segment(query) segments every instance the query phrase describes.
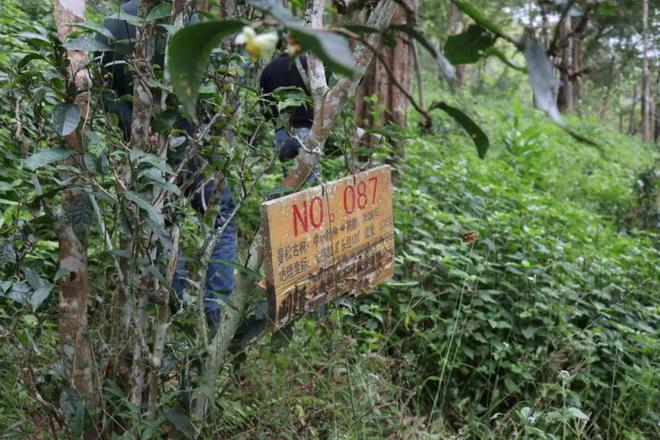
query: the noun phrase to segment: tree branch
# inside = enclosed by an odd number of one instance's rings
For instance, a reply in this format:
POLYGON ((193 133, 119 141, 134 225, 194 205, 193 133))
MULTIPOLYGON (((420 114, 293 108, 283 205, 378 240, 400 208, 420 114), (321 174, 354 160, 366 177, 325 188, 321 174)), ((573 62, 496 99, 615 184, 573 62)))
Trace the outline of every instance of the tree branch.
MULTIPOLYGON (((315 117, 309 136, 297 157, 294 166, 283 182, 284 186, 297 190, 304 184, 314 168, 318 166, 324 145, 348 98, 353 95, 373 56, 373 52, 369 47, 377 46, 381 33, 368 35, 364 43, 359 41, 353 53, 360 73, 351 78, 343 78, 331 89, 325 94, 319 113, 319 117, 315 117)), ((392 0, 385 0, 378 3, 377 7, 372 11, 365 25, 382 30, 388 25, 395 11, 397 4, 392 0)))
MULTIPOLYGON (((59 325, 60 340, 66 376, 72 386, 83 398, 87 404, 94 404, 93 388, 92 355, 88 337, 87 301, 89 294, 88 267, 85 242, 80 233, 76 234, 72 217, 73 210, 82 203, 87 196, 80 186, 79 178, 73 178, 73 184, 62 191, 62 209, 64 213, 58 228, 59 254, 60 258, 59 267, 64 274, 60 279, 60 309, 61 317, 59 325)), ((83 115, 88 105, 89 96, 88 92, 91 82, 86 68, 87 57, 84 51, 67 51, 66 56, 69 62, 69 68, 66 80, 68 84, 67 90, 75 89, 76 95, 67 97, 73 100, 83 115)), ((65 4, 60 0, 54 0, 55 18, 59 39, 64 41, 73 30, 72 24, 84 22, 85 0, 70 1, 65 4)), ((66 143, 69 149, 78 153, 67 161, 72 167, 82 168, 74 157, 80 158, 84 152, 83 131, 79 126, 75 131, 66 137, 66 143)), ((64 174, 64 180, 72 177, 64 174)))

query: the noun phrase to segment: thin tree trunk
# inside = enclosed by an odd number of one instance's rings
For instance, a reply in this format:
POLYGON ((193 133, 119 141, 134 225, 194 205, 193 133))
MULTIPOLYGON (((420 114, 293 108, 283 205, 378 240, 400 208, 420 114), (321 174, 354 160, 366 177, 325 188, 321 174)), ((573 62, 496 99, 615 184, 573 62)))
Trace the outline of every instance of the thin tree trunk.
POLYGON ((632 100, 629 121, 628 132, 629 136, 637 132, 634 122, 635 111, 637 103, 638 98, 637 89, 637 84, 634 83, 632 93, 632 100))
POLYGON ((577 106, 582 98, 583 92, 582 88, 583 84, 580 73, 581 69, 581 41, 579 36, 575 36, 571 38, 572 42, 572 54, 571 59, 572 63, 571 70, 571 78, 573 90, 573 103, 574 107, 577 106))
POLYGON ((573 110, 573 86, 571 76, 570 74, 572 65, 571 57, 572 53, 572 39, 567 37, 571 30, 571 19, 570 15, 567 15, 564 21, 562 31, 565 42, 562 51, 560 79, 561 83, 559 90, 557 103, 558 107, 561 112, 568 112, 573 110))
POLYGON ((658 138, 660 135, 660 113, 658 110, 658 104, 660 101, 660 70, 659 70, 655 77, 654 92, 654 96, 652 100, 651 124, 653 127, 653 142, 658 143, 658 138))
MULTIPOLYGON (((60 315, 59 334, 66 376, 70 386, 80 394, 88 405, 94 404, 93 361, 88 335, 87 301, 89 293, 88 267, 84 234, 79 225, 73 224, 72 213, 88 202, 88 197, 81 187, 82 182, 76 180, 72 185, 62 191, 62 210, 64 214, 58 227, 59 254, 60 258, 59 267, 64 274, 60 279, 60 315)), ((85 119, 89 109, 89 98, 88 93, 91 83, 86 67, 87 57, 85 53, 80 51, 68 51, 66 55, 70 64, 66 79, 78 92, 75 96, 71 96, 85 119)), ((71 24, 84 22, 85 0, 68 1, 54 0, 56 26, 59 38, 64 41, 73 29, 71 24)), ((83 139, 84 123, 66 138, 66 144, 74 153, 68 164, 84 169, 80 162, 85 149, 83 139)))
POLYGON ((651 124, 651 96, 649 76, 648 55, 648 0, 642 0, 642 22, 643 28, 642 32, 643 48, 642 84, 641 109, 641 129, 642 139, 645 141, 650 141, 652 137, 651 124))
MULTIPOLYGON (((152 62, 155 51, 156 30, 154 24, 146 22, 137 28, 136 43, 133 49, 133 65, 134 69, 133 84, 133 106, 130 143, 132 147, 153 154, 158 154, 158 140, 152 137, 151 126, 151 120, 154 113, 156 103, 148 81, 154 78, 152 62)), ((150 290, 159 288, 144 280, 138 283, 139 289, 132 288, 129 292, 128 302, 132 318, 131 321, 134 327, 129 335, 130 345, 132 352, 131 367, 130 400, 136 408, 142 408, 147 362, 145 357, 148 353, 148 349, 145 334, 147 330, 147 319, 145 309, 149 302, 147 291, 147 283, 150 290)), ((146 17, 152 6, 156 4, 159 0, 140 0, 137 13, 141 17, 146 17)), ((146 252, 152 252, 151 246, 146 252)), ((138 250, 133 245, 134 253, 138 250)))
MULTIPOLYGON (((411 42, 398 37, 395 47, 383 46, 379 47, 380 59, 373 59, 356 93, 356 102, 355 121, 358 126, 370 128, 380 128, 389 124, 405 126, 407 122, 406 114, 410 105, 409 100, 388 74, 388 70, 403 89, 410 93, 412 86, 412 77, 414 58, 414 46, 411 42), (376 119, 373 114, 371 103, 364 99, 374 95, 378 97, 376 113, 376 119)), ((406 14, 403 8, 399 7, 392 18, 391 24, 405 24, 407 20, 406 14)), ((403 145, 393 142, 397 151, 394 158, 400 158, 403 154, 403 145)), ((417 8, 417 0, 407 0, 406 5, 414 12, 417 8)), ((361 146, 370 146, 373 139, 369 136, 363 136, 361 146)))

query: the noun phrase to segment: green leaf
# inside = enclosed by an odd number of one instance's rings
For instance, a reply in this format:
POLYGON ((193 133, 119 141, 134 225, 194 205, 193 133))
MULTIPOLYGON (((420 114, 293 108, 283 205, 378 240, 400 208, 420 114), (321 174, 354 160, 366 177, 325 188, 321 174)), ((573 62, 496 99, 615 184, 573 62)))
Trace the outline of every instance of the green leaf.
POLYGON ((170 407, 166 407, 165 414, 166 419, 186 438, 191 439, 195 437, 195 430, 189 418, 186 414, 179 410, 175 408, 170 407))
POLYGON ((309 98, 305 91, 297 87, 281 87, 276 89, 273 93, 274 98, 277 100, 277 107, 280 112, 288 108, 293 107, 295 108, 309 105, 309 98))
MULTIPOLYGON (((85 405, 84 401, 77 391, 72 388, 65 388, 60 395, 60 399, 59 406, 63 413, 67 418, 73 438, 80 438, 84 429, 85 409, 85 405)), ((65 351, 68 346, 65 346, 64 349, 65 351)))
POLYGON ((563 130, 576 140, 587 145, 595 147, 602 152, 603 151, 602 146, 597 142, 583 135, 571 128, 567 126, 560 126, 563 130))
POLYGON ((568 411, 572 417, 585 421, 589 421, 590 417, 578 408, 574 407, 570 407, 569 406, 568 411))
POLYGON ((460 0, 450 0, 457 8, 470 17, 478 24, 482 27, 490 31, 496 35, 510 41, 515 41, 515 39, 509 36, 497 25, 492 21, 484 16, 482 12, 478 8, 466 1, 460 0))
POLYGON ((131 25, 136 26, 140 25, 146 21, 144 18, 134 15, 128 14, 122 10, 118 12, 110 15, 105 19, 111 20, 115 20, 124 21, 131 25))
POLYGON ((284 25, 291 24, 300 23, 300 20, 293 16, 289 9, 283 6, 282 2, 275 0, 248 0, 247 2, 254 7, 271 16, 284 25))
POLYGON ((35 290, 30 298, 30 302, 33 311, 36 311, 43 303, 47 298, 52 290, 52 285, 45 285, 35 290))
POLYGON ((33 45, 38 47, 51 46, 52 44, 51 40, 45 35, 32 32, 20 32, 17 36, 21 37, 29 41, 33 45))
POLYGON ((286 26, 293 36, 296 42, 298 42, 302 48, 311 52, 322 60, 325 65, 333 72, 350 76, 355 73, 356 63, 347 41, 342 35, 327 31, 314 30, 301 25, 290 25, 286 26))
POLYGON ((73 23, 72 26, 73 27, 86 30, 89 30, 104 36, 111 41, 115 39, 115 38, 111 31, 101 25, 89 22, 84 23, 73 23))
POLYGON ((495 37, 489 32, 480 26, 476 25, 470 25, 467 30, 457 35, 453 35, 448 38, 444 47, 444 54, 451 63, 455 65, 476 63, 485 55, 485 50, 493 45, 495 41, 495 37))
POLYGON ((482 159, 484 158, 489 147, 489 139, 483 130, 465 113, 459 109, 451 106, 443 102, 436 102, 431 106, 431 110, 436 108, 444 111, 463 127, 474 143, 477 148, 478 155, 482 159))
POLYGON ((54 162, 56 162, 65 159, 71 155, 73 151, 59 148, 52 148, 35 153, 25 160, 25 166, 32 171, 54 162))
POLYGON ((302 48, 311 52, 324 62, 333 72, 350 76, 355 73, 356 65, 352 52, 346 39, 341 35, 328 31, 311 29, 305 26, 302 21, 292 15, 290 11, 277 0, 247 0, 252 6, 270 15, 283 25, 286 29, 290 31, 295 41, 299 43, 302 48))
POLYGON ((19 71, 23 69, 30 61, 37 60, 43 60, 47 61, 47 60, 44 56, 40 54, 35 52, 31 52, 26 55, 18 62, 16 67, 19 71))
POLYGON ((249 268, 237 262, 237 261, 219 258, 215 258, 209 261, 218 262, 229 266, 239 271, 256 279, 256 280, 260 280, 265 277, 259 272, 249 268))
POLYGON ((161 3, 150 10, 146 17, 146 21, 153 22, 163 18, 170 17, 172 10, 172 3, 161 3))
POLYGON ((146 211, 150 219, 159 225, 163 226, 164 222, 163 215, 156 210, 151 203, 146 200, 139 194, 127 190, 124 194, 127 199, 132 201, 141 208, 146 211))
POLYGON ((227 20, 225 21, 210 21, 187 26, 177 32, 172 36, 169 48, 169 56, 168 60, 172 83, 173 87, 187 114, 194 118, 198 92, 208 64, 211 51, 226 37, 241 30, 245 24, 240 20, 227 20))
POLYGON ((81 118, 80 108, 72 103, 64 102, 56 105, 52 110, 52 115, 53 123, 58 134, 62 136, 66 136, 72 133, 77 127, 81 118))
POLYGON ((100 41, 92 39, 85 37, 77 37, 63 42, 63 46, 68 50, 72 50, 88 52, 97 52, 112 51, 112 48, 100 41))

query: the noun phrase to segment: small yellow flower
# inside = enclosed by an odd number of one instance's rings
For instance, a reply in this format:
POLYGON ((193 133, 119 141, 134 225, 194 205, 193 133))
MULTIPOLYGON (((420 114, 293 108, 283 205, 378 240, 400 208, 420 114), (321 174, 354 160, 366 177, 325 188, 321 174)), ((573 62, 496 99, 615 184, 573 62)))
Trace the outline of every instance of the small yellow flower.
POLYGON ((257 35, 255 29, 245 26, 242 31, 235 39, 235 44, 244 44, 247 52, 255 59, 269 57, 275 49, 278 39, 277 33, 273 31, 257 35))

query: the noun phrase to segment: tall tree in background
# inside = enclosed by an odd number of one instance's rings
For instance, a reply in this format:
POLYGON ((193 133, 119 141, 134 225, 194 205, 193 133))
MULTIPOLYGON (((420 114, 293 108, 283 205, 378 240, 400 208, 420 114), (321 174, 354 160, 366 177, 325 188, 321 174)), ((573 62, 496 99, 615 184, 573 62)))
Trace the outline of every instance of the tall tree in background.
POLYGON ((648 0, 642 0, 642 35, 643 55, 642 78, 642 95, 641 104, 642 120, 641 125, 642 139, 645 141, 650 141, 652 137, 651 120, 651 99, 648 62, 648 0))
POLYGON ((573 84, 571 76, 573 64, 572 58, 573 54, 573 46, 572 48, 573 39, 570 35, 572 22, 570 13, 568 13, 563 23, 559 24, 564 42, 561 52, 561 64, 560 77, 561 83, 558 94, 557 104, 560 111, 565 112, 572 111, 574 106, 574 97, 573 84))
MULTIPOLYGON (((397 37, 395 46, 382 45, 379 49, 380 55, 372 60, 362 81, 357 90, 355 101, 355 119, 358 126, 374 129, 393 124, 405 126, 406 122, 406 113, 411 103, 400 88, 410 93, 412 86, 412 73, 414 69, 414 47, 411 41, 402 37, 397 37), (374 95, 378 97, 375 113, 370 99, 364 99, 374 95)), ((391 25, 402 25, 408 23, 408 15, 406 10, 399 5, 391 21, 391 25)), ((417 13, 417 0, 406 0, 402 2, 407 6, 408 12, 417 13)), ((369 145, 372 139, 368 139, 364 142, 369 145)))

